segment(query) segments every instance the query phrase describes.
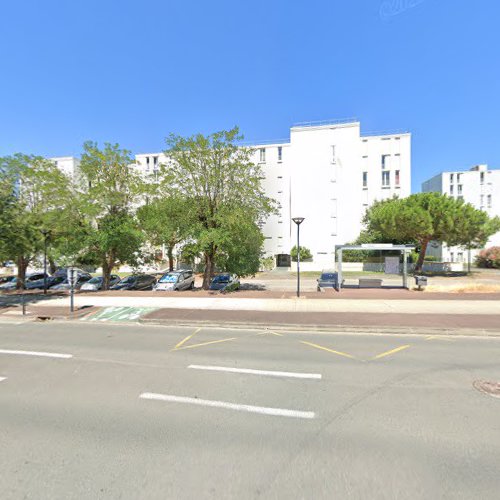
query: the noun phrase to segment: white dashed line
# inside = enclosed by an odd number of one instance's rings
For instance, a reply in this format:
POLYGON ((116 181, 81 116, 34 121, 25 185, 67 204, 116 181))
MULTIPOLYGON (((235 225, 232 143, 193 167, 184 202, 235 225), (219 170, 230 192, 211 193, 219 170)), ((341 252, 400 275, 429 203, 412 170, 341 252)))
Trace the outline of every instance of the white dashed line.
POLYGON ((192 369, 212 371, 217 371, 235 373, 270 376, 275 377, 283 377, 305 379, 322 379, 322 374, 290 372, 278 371, 261 370, 242 368, 225 367, 219 366, 195 365, 189 365, 188 368, 192 369))
POLYGON ((22 355, 42 357, 57 358, 68 359, 73 357, 73 355, 69 354, 54 353, 46 352, 27 351, 17 350, 6 350, 0 349, 0 354, 22 355))
POLYGON ((315 412, 291 410, 275 408, 263 407, 218 401, 206 400, 195 398, 161 394, 151 393, 143 393, 138 397, 142 399, 179 403, 184 403, 202 406, 214 407, 239 411, 275 416, 289 417, 294 418, 311 419, 315 418, 315 412))

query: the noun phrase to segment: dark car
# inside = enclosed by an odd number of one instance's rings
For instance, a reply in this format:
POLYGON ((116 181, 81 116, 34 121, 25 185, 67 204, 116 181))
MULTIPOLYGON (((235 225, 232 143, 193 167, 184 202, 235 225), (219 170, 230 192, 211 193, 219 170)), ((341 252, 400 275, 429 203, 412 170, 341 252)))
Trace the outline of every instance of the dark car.
POLYGON ((323 271, 321 275, 317 282, 317 291, 321 291, 321 288, 338 288, 338 272, 323 271))
MULTIPOLYGON (((41 278, 32 281, 26 282, 26 289, 44 289, 44 281, 43 276, 41 278)), ((47 276, 47 289, 62 282, 66 279, 61 276, 47 276)))
MULTIPOLYGON (((42 289, 43 287, 43 283, 44 273, 33 273, 26 276, 25 279, 25 289, 32 289, 34 283, 39 283, 40 279, 42 283, 42 289)), ((0 290, 12 290, 16 289, 17 283, 17 278, 9 281, 1 285, 0 286, 0 290)))
MULTIPOLYGON (((57 277, 58 283, 51 285, 51 290, 70 290, 71 286, 69 281, 63 277, 57 277), (63 281, 58 281, 61 280, 63 281)), ((74 286, 74 289, 77 290, 81 289, 82 285, 83 285, 93 278, 90 273, 78 274, 77 280, 74 286)))
POLYGON ((111 290, 151 290, 156 283, 156 277, 151 275, 141 274, 136 275, 131 275, 124 278, 119 282, 115 285, 111 287, 111 290))
POLYGON ((209 288, 210 290, 227 291, 233 291, 239 289, 240 285, 240 281, 236 275, 232 275, 228 273, 222 273, 213 277, 209 288))

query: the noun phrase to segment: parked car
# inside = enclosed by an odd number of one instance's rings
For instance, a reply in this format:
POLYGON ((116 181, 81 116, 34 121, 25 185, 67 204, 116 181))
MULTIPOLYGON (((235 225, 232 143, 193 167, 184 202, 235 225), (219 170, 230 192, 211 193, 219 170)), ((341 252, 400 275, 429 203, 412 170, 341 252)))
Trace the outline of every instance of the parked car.
POLYGON ((177 271, 169 272, 163 275, 153 289, 156 291, 175 291, 191 289, 192 290, 194 288, 195 278, 192 270, 184 270, 182 271, 177 271))
POLYGON ((3 275, 5 276, 0 276, 0 285, 3 284, 4 284, 16 279, 16 276, 14 275, 3 275))
MULTIPOLYGON (((87 273, 84 274, 80 274, 78 277, 74 287, 75 290, 78 290, 92 278, 91 274, 87 273)), ((57 277, 57 279, 62 279, 62 281, 50 287, 52 291, 53 290, 70 290, 71 286, 68 280, 61 277, 57 277)))
MULTIPOLYGON (((65 267, 64 268, 60 268, 55 271, 52 276, 62 276, 66 279, 67 279, 68 271, 69 268, 65 267)), ((77 268, 72 268, 75 269, 78 276, 83 275, 89 275, 89 273, 81 269, 77 268)))
MULTIPOLYGON (((43 276, 42 278, 32 281, 26 283, 26 289, 44 289, 44 281, 43 276)), ((50 288, 63 282, 65 278, 62 276, 47 276, 47 288, 50 288)))
MULTIPOLYGON (((33 273, 31 274, 26 276, 25 279, 25 287, 27 288, 29 287, 31 283, 35 282, 41 279, 43 282, 44 274, 45 273, 33 273)), ((16 289, 17 283, 17 277, 15 277, 15 278, 1 285, 0 286, 0 290, 12 290, 16 289)))
POLYGON ((143 274, 139 274, 137 275, 131 275, 124 278, 119 282, 115 285, 110 288, 113 290, 151 290, 154 284, 156 284, 156 280, 155 276, 143 274))
POLYGON ((213 277, 209 287, 210 290, 229 291, 233 291, 239 289, 240 285, 239 278, 235 275, 227 273, 222 273, 213 277))
MULTIPOLYGON (((80 289, 83 291, 97 291, 102 289, 103 285, 103 276, 97 276, 92 278, 83 284, 80 289)), ((112 287, 120 282, 120 277, 117 275, 110 275, 110 287, 112 287)))
POLYGON ((323 271, 321 275, 317 280, 317 291, 321 291, 321 288, 337 288, 338 284, 338 273, 331 271, 323 271))

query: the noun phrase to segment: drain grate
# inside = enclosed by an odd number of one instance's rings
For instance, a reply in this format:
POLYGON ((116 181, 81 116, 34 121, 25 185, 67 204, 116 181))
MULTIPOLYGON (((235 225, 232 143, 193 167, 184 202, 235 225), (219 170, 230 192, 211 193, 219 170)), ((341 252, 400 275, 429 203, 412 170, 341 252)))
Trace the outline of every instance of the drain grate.
POLYGON ((496 382, 483 380, 477 380, 473 382, 473 387, 479 391, 489 395, 493 397, 500 398, 500 382, 496 382))

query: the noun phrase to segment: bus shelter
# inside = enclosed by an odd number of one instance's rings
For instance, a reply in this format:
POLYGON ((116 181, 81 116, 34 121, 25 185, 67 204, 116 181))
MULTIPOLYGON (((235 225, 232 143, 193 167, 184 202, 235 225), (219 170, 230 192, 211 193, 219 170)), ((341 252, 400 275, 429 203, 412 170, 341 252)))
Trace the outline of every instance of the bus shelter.
POLYGON ((395 251, 399 251, 403 257, 402 276, 402 287, 408 289, 408 254, 415 249, 415 245, 404 245, 382 244, 363 244, 361 245, 336 245, 335 250, 336 250, 337 270, 338 274, 337 289, 340 292, 343 280, 342 272, 343 252, 346 251, 356 250, 361 251, 372 251, 377 250, 382 252, 395 251))

